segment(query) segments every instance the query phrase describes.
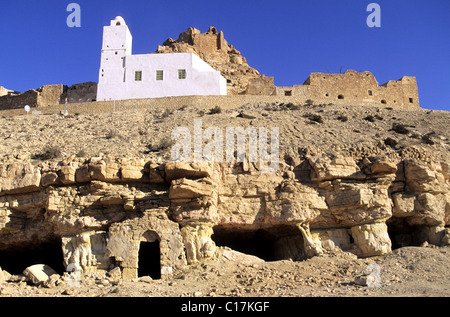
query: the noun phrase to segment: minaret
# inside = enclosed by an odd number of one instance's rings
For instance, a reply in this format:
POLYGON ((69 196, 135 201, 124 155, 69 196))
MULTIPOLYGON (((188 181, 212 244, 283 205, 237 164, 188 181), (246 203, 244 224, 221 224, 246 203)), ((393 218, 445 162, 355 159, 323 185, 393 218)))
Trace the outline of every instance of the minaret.
POLYGON ((105 26, 103 32, 103 40, 101 58, 101 62, 97 95, 97 101, 100 101, 112 99, 117 99, 124 86, 125 66, 125 57, 132 54, 132 36, 123 18, 119 16, 112 20, 110 26, 105 26))

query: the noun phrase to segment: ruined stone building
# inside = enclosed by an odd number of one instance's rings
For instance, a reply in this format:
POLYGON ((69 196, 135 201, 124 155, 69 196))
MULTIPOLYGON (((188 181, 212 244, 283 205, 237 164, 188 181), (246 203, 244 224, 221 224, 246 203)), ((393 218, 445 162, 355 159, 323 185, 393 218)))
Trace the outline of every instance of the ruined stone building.
POLYGON ((3 96, 8 95, 16 93, 15 92, 11 90, 9 90, 2 86, 0 86, 0 97, 3 96))
POLYGON ((215 69, 219 71, 226 80, 227 84, 227 95, 234 95, 245 94, 250 79, 265 77, 255 69, 248 65, 246 58, 232 45, 228 43, 224 37, 223 31, 218 31, 215 27, 211 26, 205 33, 201 33, 198 29, 191 27, 187 30, 179 35, 177 40, 170 38, 165 41, 162 46, 159 46, 155 53, 161 54, 179 52, 193 52, 215 69))
POLYGON ((357 72, 353 70, 349 70, 342 74, 316 73, 311 73, 307 80, 301 85, 296 85, 289 87, 276 87, 272 77, 263 77, 250 80, 245 94, 258 95, 267 95, 290 96, 313 100, 330 101, 340 100, 370 102, 396 106, 419 106, 419 100, 417 82, 415 77, 405 76, 396 81, 390 81, 380 86, 372 73, 368 71, 361 72, 357 72))
POLYGON ((208 31, 203 33, 194 28, 190 28, 186 31, 180 34, 177 40, 169 38, 162 46, 158 47, 157 53, 181 52, 194 52, 209 64, 219 71, 227 79, 228 95, 247 94, 252 95, 288 96, 316 100, 340 100, 372 102, 396 106, 419 106, 419 100, 417 83, 415 77, 405 76, 398 80, 379 85, 373 74, 369 71, 359 72, 349 70, 342 74, 318 73, 311 73, 307 80, 301 85, 296 85, 289 87, 279 87, 275 86, 273 77, 267 77, 248 65, 247 61, 240 52, 226 41, 222 31, 218 32, 215 27, 210 27, 208 31))
POLYGON ((37 89, 31 89, 22 93, 10 91, 3 95, 0 94, 0 110, 16 109, 20 109, 27 105, 34 108, 53 106, 65 103, 66 99, 69 103, 80 102, 91 102, 96 100, 97 84, 93 82, 87 82, 73 85, 69 87, 61 84, 55 85, 46 85, 37 89))
POLYGON ((62 98, 64 91, 64 85, 47 85, 36 89, 32 89, 22 93, 10 93, 1 97, 0 98, 0 110, 15 109, 22 108, 27 105, 31 107, 39 107, 55 105, 62 103, 62 98))

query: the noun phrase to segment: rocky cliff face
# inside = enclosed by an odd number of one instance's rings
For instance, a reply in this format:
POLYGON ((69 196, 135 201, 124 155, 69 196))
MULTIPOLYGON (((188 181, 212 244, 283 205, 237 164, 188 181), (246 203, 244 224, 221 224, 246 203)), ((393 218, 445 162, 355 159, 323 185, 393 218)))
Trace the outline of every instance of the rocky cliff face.
POLYGON ((135 278, 138 274, 141 243, 159 242, 160 251, 160 269, 163 276, 189 264, 214 256, 216 245, 224 245, 250 252, 267 260, 290 259, 301 260, 338 248, 365 257, 387 254, 394 248, 407 245, 419 245, 424 242, 440 245, 450 243, 450 168, 448 162, 408 158, 394 159, 384 156, 366 157, 360 160, 350 157, 307 156, 295 157, 281 164, 279 170, 273 173, 261 173, 261 164, 247 163, 192 163, 174 162, 158 163, 137 159, 95 157, 88 160, 73 158, 56 163, 33 163, 20 160, 0 165, 0 256, 34 248, 49 242, 62 248, 64 267, 77 268, 85 272, 120 267, 124 278, 135 278))
POLYGON ((186 31, 180 34, 177 40, 170 38, 163 43, 163 45, 158 47, 156 53, 190 52, 195 53, 215 69, 221 72, 222 76, 226 78, 228 83, 228 94, 234 95, 242 93, 246 90, 250 79, 264 77, 255 69, 249 66, 246 60, 239 51, 227 42, 222 31, 218 32, 215 27, 210 27, 208 31, 203 33, 196 29, 191 27, 186 31))

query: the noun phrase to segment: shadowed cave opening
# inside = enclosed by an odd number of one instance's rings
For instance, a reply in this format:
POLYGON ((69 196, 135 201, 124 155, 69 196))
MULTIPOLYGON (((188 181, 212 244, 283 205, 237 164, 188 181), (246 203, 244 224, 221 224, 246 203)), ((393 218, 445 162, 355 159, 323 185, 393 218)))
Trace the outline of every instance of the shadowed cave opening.
POLYGON ((295 226, 281 225, 264 228, 258 228, 241 226, 235 227, 229 226, 214 226, 213 231, 212 239, 217 246, 228 247, 236 251, 256 256, 266 261, 273 261, 289 259, 298 260, 302 260, 306 259, 304 248, 304 242, 303 237, 299 229, 295 226))
POLYGON ((54 238, 45 242, 27 243, 28 244, 12 245, 8 246, 8 248, 0 250, 0 267, 11 274, 16 275, 22 274, 27 267, 38 264, 45 264, 54 269, 57 273, 61 275, 66 271, 64 265, 64 260, 61 239, 59 238, 54 238))
POLYGON ((426 234, 424 230, 426 226, 415 225, 411 225, 408 221, 407 217, 403 218, 399 217, 393 217, 386 222, 388 229, 388 234, 391 240, 392 244, 392 250, 407 246, 419 246, 427 240, 426 234))
POLYGON ((145 241, 140 243, 139 253, 138 270, 138 277, 149 276, 153 279, 161 279, 160 250, 160 240, 156 240, 152 242, 147 242, 145 241))

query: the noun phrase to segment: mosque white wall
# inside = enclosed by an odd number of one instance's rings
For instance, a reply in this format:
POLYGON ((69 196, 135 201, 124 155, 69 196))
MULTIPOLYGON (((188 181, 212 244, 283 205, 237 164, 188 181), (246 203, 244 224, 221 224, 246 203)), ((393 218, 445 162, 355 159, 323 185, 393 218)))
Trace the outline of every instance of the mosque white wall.
POLYGON ((217 71, 193 53, 144 54, 135 55, 131 54, 132 37, 123 19, 118 17, 108 26, 104 27, 103 45, 97 97, 97 101, 108 100, 118 100, 195 95, 227 95, 226 79, 217 71), (184 70, 187 77, 180 79, 178 70, 184 70), (163 79, 157 77, 157 71, 163 71, 163 79), (140 78, 136 79, 136 72, 140 72, 140 78))

